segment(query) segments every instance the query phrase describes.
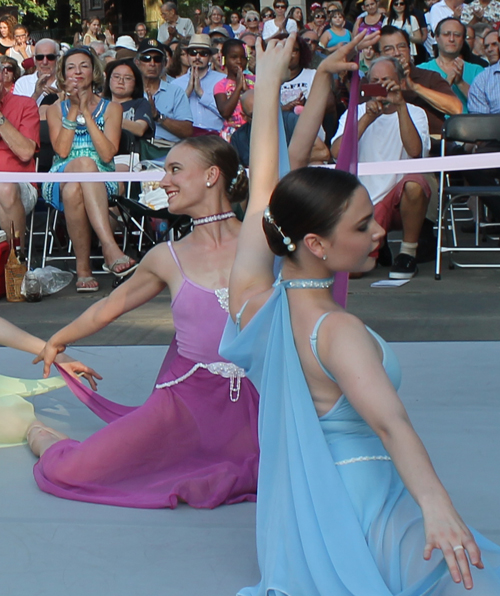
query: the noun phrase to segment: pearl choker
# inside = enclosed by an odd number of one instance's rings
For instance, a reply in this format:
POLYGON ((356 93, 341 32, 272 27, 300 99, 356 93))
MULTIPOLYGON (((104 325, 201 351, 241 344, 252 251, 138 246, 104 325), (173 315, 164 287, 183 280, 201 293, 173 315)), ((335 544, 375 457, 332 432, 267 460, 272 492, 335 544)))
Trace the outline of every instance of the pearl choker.
POLYGON ((194 218, 192 222, 193 226, 197 226, 207 224, 232 218, 236 217, 236 215, 232 210, 227 212, 221 213, 201 218, 195 219, 194 218))
POLYGON ((280 282, 288 289, 319 289, 328 288, 332 286, 334 282, 334 278, 312 279, 297 279, 281 280, 280 282))

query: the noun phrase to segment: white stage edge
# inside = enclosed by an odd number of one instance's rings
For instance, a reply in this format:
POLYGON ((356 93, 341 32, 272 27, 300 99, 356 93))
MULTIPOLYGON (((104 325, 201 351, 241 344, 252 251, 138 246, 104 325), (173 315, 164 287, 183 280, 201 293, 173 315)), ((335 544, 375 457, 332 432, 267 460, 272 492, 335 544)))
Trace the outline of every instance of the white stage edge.
MULTIPOLYGON (((241 587, 256 583, 259 579, 254 539, 255 506, 249 503, 223 507, 209 511, 180 506, 175 510, 137 510, 67 501, 40 492, 34 481, 31 470, 36 460, 26 446, 0 450, 0 470, 2 477, 0 488, 0 596, 233 596, 241 587)), ((500 543, 500 471, 499 454, 500 404, 499 380, 500 342, 392 343, 403 367, 403 383, 400 393, 415 426, 429 451, 439 474, 465 520, 495 542, 500 543)), ((104 374, 99 390, 105 396, 131 406, 142 403, 149 394, 165 352, 165 347, 83 347, 70 353, 104 374)), ((36 415, 45 422, 81 441, 104 424, 65 389, 35 398, 36 415)), ((29 366, 32 357, 0 347, 0 372, 6 375, 37 378, 42 369, 29 366)))

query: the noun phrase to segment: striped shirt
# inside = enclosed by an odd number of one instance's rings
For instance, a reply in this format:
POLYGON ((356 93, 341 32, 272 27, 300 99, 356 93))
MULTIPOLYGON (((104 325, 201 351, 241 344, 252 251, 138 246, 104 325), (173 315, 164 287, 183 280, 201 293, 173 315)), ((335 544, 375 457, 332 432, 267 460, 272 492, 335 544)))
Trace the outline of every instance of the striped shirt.
POLYGON ((468 100, 468 111, 471 113, 488 114, 500 114, 500 62, 487 68, 477 75, 469 89, 468 100))

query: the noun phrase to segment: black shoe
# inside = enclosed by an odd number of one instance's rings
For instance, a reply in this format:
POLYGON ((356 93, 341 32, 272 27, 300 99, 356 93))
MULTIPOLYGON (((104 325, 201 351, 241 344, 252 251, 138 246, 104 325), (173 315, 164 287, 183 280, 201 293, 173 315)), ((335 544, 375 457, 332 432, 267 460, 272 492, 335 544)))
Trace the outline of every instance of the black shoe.
POLYGON ((393 265, 389 274, 389 278, 394 279, 410 279, 417 274, 418 270, 416 258, 404 253, 400 253, 395 259, 393 265))
POLYGON ((392 253, 387 241, 384 241, 384 244, 379 248, 379 252, 377 262, 377 264, 383 267, 391 267, 393 260, 392 253))
POLYGON ((433 232, 434 225, 429 219, 425 219, 420 233, 416 255, 416 262, 419 263, 431 262, 435 260, 436 256, 437 239, 433 232))

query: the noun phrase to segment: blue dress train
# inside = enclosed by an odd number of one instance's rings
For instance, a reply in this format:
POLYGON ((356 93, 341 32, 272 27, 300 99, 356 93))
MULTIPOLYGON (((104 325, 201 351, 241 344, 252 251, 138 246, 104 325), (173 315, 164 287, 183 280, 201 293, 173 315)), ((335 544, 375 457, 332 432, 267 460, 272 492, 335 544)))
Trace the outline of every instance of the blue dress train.
MULTIPOLYGON (((294 342, 285 282, 277 282, 273 295, 243 330, 229 319, 221 344, 220 354, 243 368, 260 393, 259 425, 260 459, 257 505, 257 550, 262 579, 258 586, 241 589, 240 596, 452 596, 466 593, 463 586, 452 581, 441 552, 435 550, 430 561, 423 561, 425 538, 421 510, 407 490, 380 439, 343 396, 327 414, 318 418, 301 366, 294 342)), ((500 592, 500 547, 473 531, 483 555, 485 571, 473 570, 475 588, 471 593, 480 596, 498 596, 500 592)), ((384 352, 383 366, 397 390, 400 382, 400 369, 395 354, 379 336, 372 332, 384 352)), ((315 333, 310 341, 314 351, 315 333)))

